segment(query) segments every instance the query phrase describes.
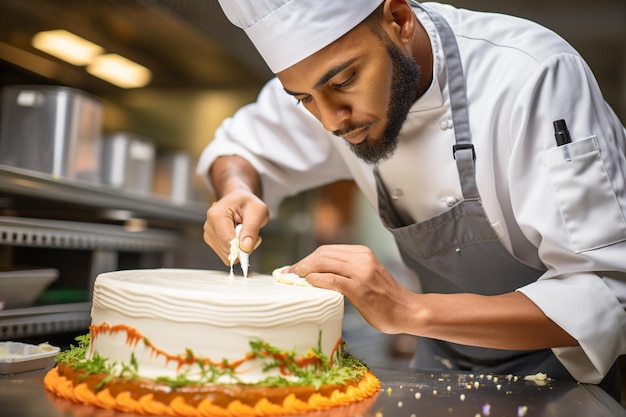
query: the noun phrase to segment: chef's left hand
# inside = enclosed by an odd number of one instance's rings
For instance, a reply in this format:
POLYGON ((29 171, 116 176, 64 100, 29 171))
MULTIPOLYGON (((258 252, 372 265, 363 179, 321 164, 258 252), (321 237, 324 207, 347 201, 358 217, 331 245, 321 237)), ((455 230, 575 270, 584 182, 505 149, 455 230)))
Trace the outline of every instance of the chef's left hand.
POLYGON ((410 308, 411 299, 415 294, 399 284, 380 262, 368 247, 357 245, 326 245, 318 248, 311 254, 298 262, 290 266, 287 272, 291 272, 303 277, 313 286, 339 291, 350 300, 367 322, 375 328, 385 333, 402 333, 402 325, 410 308))

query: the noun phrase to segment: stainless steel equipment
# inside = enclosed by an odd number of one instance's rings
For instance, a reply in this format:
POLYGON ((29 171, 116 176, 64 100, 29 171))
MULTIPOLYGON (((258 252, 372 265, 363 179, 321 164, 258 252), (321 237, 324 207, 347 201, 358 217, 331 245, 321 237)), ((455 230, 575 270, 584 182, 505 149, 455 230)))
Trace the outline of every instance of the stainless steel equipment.
POLYGON ((0 164, 49 173, 54 177, 77 179, 96 183, 100 183, 100 166, 102 139, 102 104, 94 97, 80 90, 66 87, 45 85, 16 85, 4 87, 2 91, 2 103, 0 127, 0 164))
POLYGON ((152 189, 156 150, 152 141, 136 134, 125 132, 116 132, 105 137, 103 145, 102 174, 103 183, 126 190, 147 193, 151 193, 152 189))
POLYGON ((189 201, 191 197, 193 169, 193 161, 189 154, 184 151, 176 151, 158 155, 156 164, 153 191, 155 195, 167 198, 178 205, 189 201))

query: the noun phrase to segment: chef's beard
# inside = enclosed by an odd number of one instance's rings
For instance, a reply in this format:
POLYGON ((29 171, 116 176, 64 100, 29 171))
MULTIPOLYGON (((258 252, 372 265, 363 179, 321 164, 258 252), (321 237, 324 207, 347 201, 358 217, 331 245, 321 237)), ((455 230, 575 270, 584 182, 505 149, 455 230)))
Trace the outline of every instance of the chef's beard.
MULTIPOLYGON (((392 156, 398 145, 398 137, 401 129, 407 118, 409 110, 416 99, 417 90, 421 76, 421 68, 411 57, 404 55, 395 43, 389 42, 386 47, 392 62, 393 68, 392 83, 390 91, 390 101, 387 112, 387 123, 382 134, 379 138, 367 137, 363 142, 356 144, 347 143, 355 155, 369 164, 377 164, 392 156)), ((341 133, 344 134, 352 130, 371 125, 370 121, 347 129, 342 129, 341 133)))

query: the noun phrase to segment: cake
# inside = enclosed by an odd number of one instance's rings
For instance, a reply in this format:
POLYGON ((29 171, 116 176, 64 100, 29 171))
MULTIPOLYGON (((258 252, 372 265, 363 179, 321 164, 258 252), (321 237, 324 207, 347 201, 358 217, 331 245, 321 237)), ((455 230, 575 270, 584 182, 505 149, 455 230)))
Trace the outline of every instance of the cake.
POLYGON ((330 409, 364 401, 378 393, 380 383, 367 367, 344 351, 341 335, 343 312, 343 297, 339 292, 303 285, 289 285, 269 275, 253 274, 247 278, 230 276, 226 272, 176 269, 118 271, 100 274, 94 284, 90 333, 78 339, 79 345, 60 353, 56 365, 45 377, 44 386, 55 395, 79 403, 134 413, 190 416, 274 416, 330 409))

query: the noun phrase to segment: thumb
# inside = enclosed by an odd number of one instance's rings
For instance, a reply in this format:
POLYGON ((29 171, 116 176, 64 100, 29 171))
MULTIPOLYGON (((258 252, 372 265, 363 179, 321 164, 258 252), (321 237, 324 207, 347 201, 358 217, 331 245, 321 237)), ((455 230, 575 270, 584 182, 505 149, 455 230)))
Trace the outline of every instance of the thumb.
POLYGON ((250 253, 258 248, 262 242, 262 237, 258 236, 256 241, 254 242, 253 243, 253 238, 249 236, 246 236, 239 240, 239 249, 245 252, 250 253))

